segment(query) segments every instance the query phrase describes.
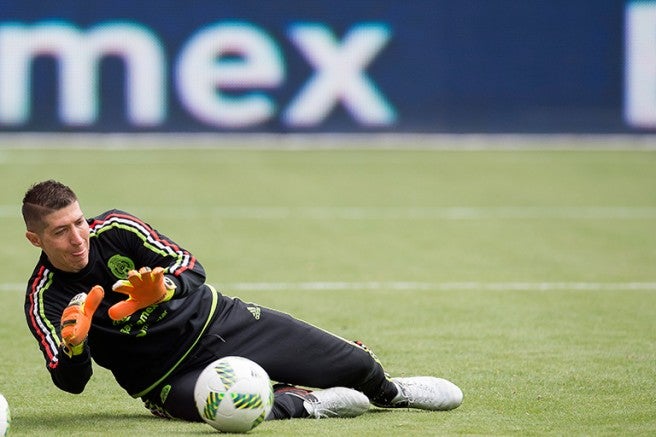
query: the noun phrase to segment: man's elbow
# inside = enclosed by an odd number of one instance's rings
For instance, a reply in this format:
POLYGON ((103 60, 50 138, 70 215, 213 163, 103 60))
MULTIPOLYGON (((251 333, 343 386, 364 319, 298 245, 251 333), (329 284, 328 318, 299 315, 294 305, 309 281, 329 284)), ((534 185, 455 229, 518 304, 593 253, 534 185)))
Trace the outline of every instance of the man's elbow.
POLYGON ((87 383, 88 379, 85 380, 63 381, 57 378, 53 375, 52 379, 56 387, 63 391, 73 394, 79 394, 83 392, 87 383))

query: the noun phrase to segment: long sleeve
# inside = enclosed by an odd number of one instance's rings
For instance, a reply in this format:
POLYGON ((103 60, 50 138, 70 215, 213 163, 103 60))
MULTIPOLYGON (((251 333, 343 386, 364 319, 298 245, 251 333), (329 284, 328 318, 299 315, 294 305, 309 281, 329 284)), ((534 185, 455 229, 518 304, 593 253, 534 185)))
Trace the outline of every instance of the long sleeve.
POLYGON ((53 383, 60 389, 75 394, 82 393, 93 372, 91 362, 91 358, 89 348, 85 346, 83 353, 77 356, 69 357, 60 350, 58 367, 54 370, 50 372, 53 383))
POLYGON ((59 389, 72 393, 81 393, 92 375, 92 367, 89 349, 85 346, 84 352, 80 355, 70 358, 62 352, 59 334, 61 313, 68 303, 67 296, 58 290, 56 284, 53 280, 54 272, 45 265, 43 255, 42 259, 29 282, 25 302, 25 312, 30 331, 37 340, 53 382, 59 389))

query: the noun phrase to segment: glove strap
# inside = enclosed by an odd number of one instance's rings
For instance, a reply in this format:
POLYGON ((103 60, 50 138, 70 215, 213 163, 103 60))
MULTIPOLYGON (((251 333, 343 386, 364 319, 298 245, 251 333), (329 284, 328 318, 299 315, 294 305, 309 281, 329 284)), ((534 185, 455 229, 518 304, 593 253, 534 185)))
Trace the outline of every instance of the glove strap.
POLYGON ((83 342, 79 344, 74 346, 71 346, 65 343, 62 343, 62 351, 70 358, 74 358, 72 357, 80 355, 82 354, 84 350, 84 346, 85 342, 83 342))
POLYGON ((156 303, 161 303, 169 301, 173 296, 177 287, 176 286, 172 279, 165 275, 164 280, 164 284, 166 291, 165 295, 156 303))

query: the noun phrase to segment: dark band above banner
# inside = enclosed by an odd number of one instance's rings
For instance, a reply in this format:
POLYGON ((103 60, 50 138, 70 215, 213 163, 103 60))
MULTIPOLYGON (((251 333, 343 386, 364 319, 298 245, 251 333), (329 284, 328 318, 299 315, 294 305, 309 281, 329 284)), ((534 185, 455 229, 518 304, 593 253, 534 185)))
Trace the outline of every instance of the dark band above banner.
POLYGON ((219 0, 61 1, 0 0, 0 132, 271 132, 569 133, 656 133, 656 1, 580 0, 285 0, 219 0))

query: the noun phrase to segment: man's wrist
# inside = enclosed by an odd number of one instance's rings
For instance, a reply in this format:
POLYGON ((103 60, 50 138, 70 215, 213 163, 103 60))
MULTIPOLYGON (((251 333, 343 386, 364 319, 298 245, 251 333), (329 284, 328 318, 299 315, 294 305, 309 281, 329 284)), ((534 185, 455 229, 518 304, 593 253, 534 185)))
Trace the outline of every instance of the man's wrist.
POLYGON ((165 296, 159 301, 161 302, 165 302, 171 299, 174 295, 175 291, 177 287, 176 283, 171 276, 164 275, 164 284, 166 291, 165 296))
POLYGON ((66 344, 67 343, 62 343, 62 351, 70 358, 72 358, 81 355, 84 351, 85 342, 83 342, 79 344, 74 346, 66 344))

